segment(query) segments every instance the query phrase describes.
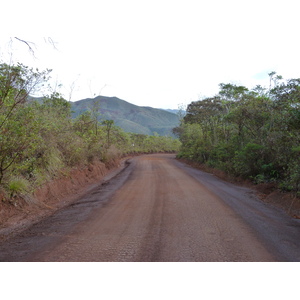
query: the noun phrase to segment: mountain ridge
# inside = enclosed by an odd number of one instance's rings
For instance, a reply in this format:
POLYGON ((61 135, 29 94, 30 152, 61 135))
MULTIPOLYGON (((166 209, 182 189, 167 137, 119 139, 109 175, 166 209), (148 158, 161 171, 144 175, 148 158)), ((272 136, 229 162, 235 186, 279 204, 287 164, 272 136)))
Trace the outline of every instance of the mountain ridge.
POLYGON ((121 127, 124 131, 142 134, 153 135, 156 133, 160 135, 166 135, 173 136, 172 129, 179 125, 179 117, 175 114, 167 110, 155 108, 148 106, 137 106, 117 97, 98 96, 94 98, 87 98, 72 102, 72 117, 75 118, 86 111, 92 111, 94 104, 99 115, 99 121, 108 119, 114 121, 115 125, 121 127))

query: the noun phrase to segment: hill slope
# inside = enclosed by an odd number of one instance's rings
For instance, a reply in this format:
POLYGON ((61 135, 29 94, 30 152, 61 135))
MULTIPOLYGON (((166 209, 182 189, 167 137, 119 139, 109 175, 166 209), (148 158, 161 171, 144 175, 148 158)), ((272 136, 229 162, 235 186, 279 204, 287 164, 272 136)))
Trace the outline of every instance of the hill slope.
POLYGON ((114 120, 115 124, 123 129, 124 131, 136 133, 152 135, 156 132, 160 135, 172 135, 172 129, 179 125, 179 117, 175 114, 164 110, 147 107, 143 107, 137 106, 116 97, 112 97, 98 96, 99 97, 85 99, 74 102, 72 104, 73 117, 76 117, 86 111, 92 109, 94 103, 99 102, 100 109, 99 110, 100 115, 98 120, 106 120, 104 119, 114 120))

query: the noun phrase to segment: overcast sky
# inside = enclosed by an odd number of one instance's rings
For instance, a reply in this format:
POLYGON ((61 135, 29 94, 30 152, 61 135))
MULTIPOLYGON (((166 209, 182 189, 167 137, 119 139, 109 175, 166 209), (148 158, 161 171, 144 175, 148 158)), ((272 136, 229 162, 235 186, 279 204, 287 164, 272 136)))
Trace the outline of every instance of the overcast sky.
POLYGON ((274 71, 286 78, 300 78, 299 1, 240 0, 172 1, 167 0, 136 1, 128 0, 88 1, 18 1, 10 0, 6 10, 11 12, 1 19, 1 28, 8 29, 1 36, 1 61, 9 59, 7 42, 10 36, 16 36, 35 43, 35 58, 31 55, 25 45, 14 41, 11 47, 13 61, 20 61, 27 65, 53 69, 52 78, 63 85, 61 91, 68 100, 74 101, 98 95, 115 96, 137 105, 164 108, 176 108, 181 104, 187 104, 204 96, 212 96, 217 93, 219 83, 232 83, 244 85, 251 88, 257 84, 268 85, 268 72, 274 71), (43 37, 51 37, 56 44, 56 49, 44 42, 43 37))

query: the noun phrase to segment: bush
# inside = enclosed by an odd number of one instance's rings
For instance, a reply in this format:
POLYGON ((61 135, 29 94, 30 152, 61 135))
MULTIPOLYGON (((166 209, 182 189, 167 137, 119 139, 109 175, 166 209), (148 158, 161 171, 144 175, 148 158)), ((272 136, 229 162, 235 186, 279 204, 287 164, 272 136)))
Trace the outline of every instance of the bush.
POLYGON ((234 170, 236 174, 237 175, 245 177, 254 177, 259 174, 261 173, 261 167, 264 163, 264 146, 258 144, 252 143, 248 143, 242 150, 238 151, 236 151, 233 164, 234 170))
POLYGON ((13 197, 28 193, 30 190, 30 185, 29 181, 19 176, 17 176, 10 179, 7 185, 7 189, 9 193, 9 197, 12 199, 13 197))

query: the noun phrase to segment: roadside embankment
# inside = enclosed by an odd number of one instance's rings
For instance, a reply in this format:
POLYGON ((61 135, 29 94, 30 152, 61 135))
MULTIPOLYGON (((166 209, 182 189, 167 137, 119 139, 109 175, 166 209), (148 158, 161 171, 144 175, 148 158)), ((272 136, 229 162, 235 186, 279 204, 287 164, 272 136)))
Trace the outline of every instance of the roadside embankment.
POLYGON ((289 215, 294 218, 300 219, 300 199, 295 193, 282 191, 277 187, 275 183, 264 183, 256 184, 248 180, 243 179, 239 177, 235 177, 222 171, 208 166, 204 164, 197 163, 189 160, 180 158, 178 160, 187 164, 202 171, 210 173, 219 178, 232 183, 250 188, 256 191, 258 197, 264 202, 274 206, 285 211, 289 215))
POLYGON ((17 199, 13 204, 3 199, 0 202, 0 240, 19 232, 27 228, 32 224, 52 214, 59 209, 66 206, 89 189, 102 183, 107 177, 111 178, 124 168, 127 158, 115 159, 106 164, 99 161, 94 162, 88 166, 75 168, 58 174, 56 178, 44 184, 31 195, 26 197, 17 199))

